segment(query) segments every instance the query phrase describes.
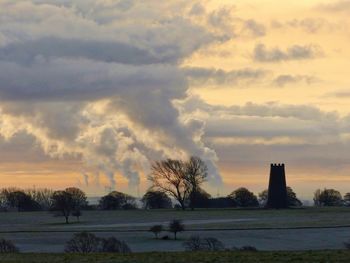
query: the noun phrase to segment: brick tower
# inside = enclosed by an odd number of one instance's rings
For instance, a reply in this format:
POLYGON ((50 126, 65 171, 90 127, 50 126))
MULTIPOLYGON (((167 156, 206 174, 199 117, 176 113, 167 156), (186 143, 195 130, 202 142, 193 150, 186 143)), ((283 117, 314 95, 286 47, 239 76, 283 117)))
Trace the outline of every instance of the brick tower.
POLYGON ((267 208, 272 208, 277 209, 288 208, 287 197, 286 179, 285 174, 285 165, 283 164, 271 164, 270 173, 269 184, 268 193, 267 208))

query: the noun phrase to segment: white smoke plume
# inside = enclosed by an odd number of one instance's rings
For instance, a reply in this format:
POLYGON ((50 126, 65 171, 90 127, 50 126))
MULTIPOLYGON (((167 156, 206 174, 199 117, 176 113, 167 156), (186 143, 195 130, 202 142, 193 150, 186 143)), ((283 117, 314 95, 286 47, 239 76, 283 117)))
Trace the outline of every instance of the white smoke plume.
POLYGON ((202 142, 204 122, 191 118, 183 118, 174 102, 186 99, 189 89, 186 75, 181 68, 181 62, 200 49, 214 43, 227 40, 229 36, 217 29, 212 30, 196 15, 191 14, 194 5, 198 5, 198 1, 145 1, 127 0, 113 1, 71 0, 38 0, 0 1, 0 134, 8 139, 22 130, 34 137, 48 156, 64 158, 68 155, 83 159, 84 168, 83 177, 85 184, 89 183, 89 174, 97 174, 93 178, 99 182, 99 172, 108 177, 112 187, 116 186, 115 173, 121 173, 131 185, 139 185, 140 175, 149 173, 150 161, 162 158, 183 158, 196 154, 207 162, 210 172, 210 183, 220 184, 221 180, 216 164, 217 158, 216 153, 202 142))

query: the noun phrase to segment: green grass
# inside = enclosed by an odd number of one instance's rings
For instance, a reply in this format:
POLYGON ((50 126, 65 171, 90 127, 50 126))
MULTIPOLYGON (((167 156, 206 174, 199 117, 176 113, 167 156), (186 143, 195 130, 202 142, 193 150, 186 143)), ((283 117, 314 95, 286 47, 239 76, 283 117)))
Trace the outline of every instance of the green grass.
POLYGON ((221 263, 226 262, 243 263, 264 262, 268 263, 277 262, 322 262, 326 263, 335 262, 350 262, 350 252, 341 250, 336 250, 332 251, 318 251, 296 252, 210 252, 199 252, 195 253, 191 252, 157 253, 138 253, 126 255, 106 254, 91 254, 87 255, 75 254, 26 254, 0 255, 0 262, 6 262, 10 263, 17 262, 29 263, 33 262, 37 262, 64 263, 62 262, 91 263, 151 263, 155 262, 168 263, 190 263, 194 262, 203 263, 221 263))

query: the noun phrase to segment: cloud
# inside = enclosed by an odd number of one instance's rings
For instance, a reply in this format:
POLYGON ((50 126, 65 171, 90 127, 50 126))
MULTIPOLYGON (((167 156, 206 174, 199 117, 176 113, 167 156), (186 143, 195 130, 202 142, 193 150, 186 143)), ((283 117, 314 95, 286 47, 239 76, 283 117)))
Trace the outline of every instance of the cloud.
POLYGON ((202 4, 198 2, 199 3, 196 3, 192 6, 190 11, 190 15, 196 15, 194 16, 204 15, 206 13, 206 9, 205 8, 202 4))
POLYGON ((309 85, 313 83, 318 80, 315 77, 307 75, 290 75, 286 74, 288 75, 280 75, 276 77, 273 81, 273 84, 279 87, 283 87, 287 85, 293 84, 304 83, 308 85, 309 85))
POLYGON ((323 11, 334 12, 347 12, 350 8, 350 1, 348 0, 342 0, 340 1, 332 1, 331 3, 327 4, 322 4, 317 6, 318 9, 323 11))
POLYGON ((249 19, 244 22, 244 26, 243 31, 247 31, 251 33, 251 35, 257 37, 261 37, 266 35, 266 28, 263 24, 259 23, 256 21, 252 19, 249 19))
POLYGON ((33 1, 0 1, 0 34, 1 38, 0 49, 0 133, 7 141, 21 131, 32 137, 46 155, 52 158, 63 158, 71 156, 82 161, 84 174, 105 174, 113 187, 116 183, 114 173, 120 173, 129 181, 130 187, 139 184, 141 175, 148 174, 151 160, 166 158, 184 158, 190 155, 197 155, 204 159, 209 167, 211 183, 220 185, 221 178, 216 165, 218 158, 214 150, 208 147, 203 140, 203 121, 195 118, 183 118, 174 101, 185 99, 189 88, 187 75, 181 67, 182 61, 203 48, 230 39, 221 30, 214 30, 187 13, 194 5, 186 1, 168 1, 162 2, 151 0, 146 2, 125 0, 121 1, 64 1, 37 0, 33 1))
POLYGON ((347 170, 349 167, 346 155, 347 150, 350 145, 350 116, 341 116, 336 112, 319 110, 316 106, 304 105, 291 105, 274 102, 261 104, 253 103, 247 103, 243 105, 226 106, 209 104, 194 96, 188 98, 179 105, 182 110, 184 116, 189 115, 195 118, 201 118, 204 122, 204 131, 203 140, 214 149, 220 156, 219 162, 220 168, 230 174, 234 171, 237 177, 245 173, 251 177, 256 173, 256 180, 261 180, 261 174, 268 163, 273 162, 286 162, 288 169, 301 169, 297 171, 294 170, 295 174, 303 174, 307 168, 307 180, 312 180, 313 173, 318 179, 321 173, 326 175, 339 173, 339 169, 347 170))
POLYGON ((187 67, 183 69, 183 73, 187 76, 191 83, 191 85, 197 86, 204 85, 234 85, 243 81, 248 82, 253 82, 262 79, 267 75, 267 71, 260 69, 255 69, 247 68, 236 70, 227 71, 220 69, 209 68, 195 67, 187 67))
POLYGON ((321 56, 323 53, 320 47, 313 45, 308 45, 304 46, 298 45, 294 45, 287 48, 287 50, 282 50, 277 47, 269 49, 263 44, 259 44, 255 46, 253 54, 253 59, 258 62, 280 62, 285 61, 298 60, 313 59, 321 56))
POLYGON ((338 91, 326 93, 323 97, 333 97, 341 99, 346 99, 350 97, 350 91, 348 90, 338 90, 338 91))
POLYGON ((298 19, 294 19, 282 22, 281 21, 277 21, 275 20, 271 22, 271 26, 274 28, 278 29, 282 29, 286 28, 287 30, 292 29, 300 29, 308 33, 315 34, 322 32, 330 33, 338 31, 342 29, 344 29, 344 24, 340 23, 332 22, 326 19, 321 17, 317 18, 317 17, 313 18, 309 17, 308 18, 298 19))

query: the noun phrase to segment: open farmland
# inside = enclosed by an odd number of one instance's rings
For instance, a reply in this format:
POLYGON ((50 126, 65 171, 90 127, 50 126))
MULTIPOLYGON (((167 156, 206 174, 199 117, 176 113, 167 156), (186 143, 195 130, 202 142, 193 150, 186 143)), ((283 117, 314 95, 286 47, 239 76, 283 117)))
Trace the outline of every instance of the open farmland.
MULTIPOLYGON (((80 224, 75 222, 75 218, 71 218, 71 224, 67 225, 63 223, 63 217, 54 217, 49 213, 41 212, 15 213, 17 212, 2 213, 0 219, 0 227, 1 237, 13 240, 22 252, 62 252, 66 241, 76 232, 85 231, 92 232, 101 237, 114 236, 127 242, 133 251, 137 252, 160 251, 183 251, 182 242, 192 235, 217 238, 223 242, 227 248, 249 245, 255 246, 260 250, 299 250, 342 249, 344 241, 350 240, 350 208, 305 208, 303 209, 277 210, 245 210, 233 209, 184 211, 170 210, 143 210, 121 211, 84 211, 80 224), (148 232, 149 227, 155 224, 162 224, 166 227, 168 222, 173 219, 182 219, 186 226, 186 231, 179 234, 179 240, 155 240, 152 233, 148 232)), ((173 236, 167 232, 162 232, 160 236, 168 235, 173 236)))
POLYGON ((239 263, 250 263, 263 262, 270 263, 277 262, 281 263, 286 262, 290 263, 295 262, 323 262, 332 263, 349 262, 350 258, 350 252, 334 250, 332 251, 316 251, 294 252, 207 252, 203 252, 191 253, 187 252, 159 253, 135 253, 127 255, 105 254, 91 254, 87 255, 75 254, 29 254, 7 255, 0 255, 0 262, 7 263, 12 263, 16 262, 23 263, 41 262, 60 263, 66 262, 79 263, 149 263, 158 262, 161 257, 162 262, 173 263, 197 263, 226 263, 230 262, 239 263))

